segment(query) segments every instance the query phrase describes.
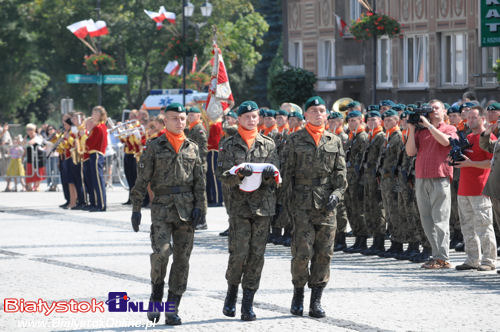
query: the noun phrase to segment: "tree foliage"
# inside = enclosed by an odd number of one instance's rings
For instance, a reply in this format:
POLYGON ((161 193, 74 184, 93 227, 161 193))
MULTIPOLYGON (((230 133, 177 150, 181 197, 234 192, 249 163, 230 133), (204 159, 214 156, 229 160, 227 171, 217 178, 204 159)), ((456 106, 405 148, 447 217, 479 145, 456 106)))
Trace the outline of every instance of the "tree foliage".
POLYGON ((284 102, 291 102, 302 106, 306 100, 311 96, 315 94, 314 85, 317 80, 314 73, 308 71, 301 68, 289 67, 282 67, 281 71, 278 71, 270 80, 270 86, 269 97, 273 105, 279 105, 284 102))

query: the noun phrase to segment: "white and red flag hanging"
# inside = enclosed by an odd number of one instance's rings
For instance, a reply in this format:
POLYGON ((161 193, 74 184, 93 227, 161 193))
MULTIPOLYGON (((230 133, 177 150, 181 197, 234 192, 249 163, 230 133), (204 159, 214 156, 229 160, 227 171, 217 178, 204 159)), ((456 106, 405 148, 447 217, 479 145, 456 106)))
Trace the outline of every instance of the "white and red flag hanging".
POLYGON ((87 29, 87 30, 90 37, 96 37, 104 35, 109 34, 109 30, 108 29, 105 21, 100 20, 95 22, 92 19, 88 20, 87 29))
POLYGON ((165 68, 164 67, 164 72, 170 75, 175 76, 179 70, 180 68, 179 62, 175 60, 173 61, 169 61, 165 68))
POLYGON ((170 22, 170 23, 175 24, 176 20, 176 16, 175 13, 166 11, 166 10, 163 5, 162 7, 161 5, 159 12, 149 11, 145 9, 144 12, 153 20, 157 23, 157 29, 161 29, 162 25, 162 23, 165 19, 170 22))
POLYGON ((339 33, 340 36, 343 37, 345 32, 346 32, 347 24, 341 17, 336 14, 334 14, 336 19, 337 29, 339 33))
POLYGON ((88 21, 90 20, 84 20, 72 24, 68 26, 67 25, 67 29, 71 31, 76 37, 84 39, 88 34, 88 32, 87 27, 89 23, 88 21))
POLYGON ((207 115, 211 121, 215 121, 221 117, 231 109, 234 105, 234 100, 229 82, 227 73, 223 58, 220 50, 214 42, 214 47, 212 53, 214 56, 212 60, 212 65, 213 63, 211 78, 206 106, 207 115))
POLYGON ((196 53, 193 58, 192 66, 191 71, 191 73, 195 73, 196 71, 197 64, 198 60, 196 53))

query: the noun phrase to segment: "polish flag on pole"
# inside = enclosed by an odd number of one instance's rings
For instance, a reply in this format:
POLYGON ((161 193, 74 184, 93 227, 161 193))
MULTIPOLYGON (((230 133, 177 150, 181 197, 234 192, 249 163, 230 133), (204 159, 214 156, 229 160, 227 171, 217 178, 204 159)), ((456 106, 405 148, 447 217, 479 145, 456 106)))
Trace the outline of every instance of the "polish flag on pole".
POLYGON ((156 28, 157 30, 161 30, 163 26, 163 23, 159 22, 156 23, 156 28))
POLYGON ((176 22, 176 14, 172 12, 169 12, 165 10, 164 6, 161 6, 160 9, 159 13, 164 16, 162 17, 171 23, 171 24, 175 24, 176 22))
POLYGON ((89 23, 88 21, 90 20, 84 20, 72 24, 66 27, 68 28, 76 37, 84 39, 88 34, 88 32, 87 27, 89 23))
POLYGON ((109 34, 109 32, 105 21, 99 21, 95 22, 91 19, 89 20, 88 21, 87 30, 89 34, 90 37, 96 37, 104 35, 109 34))
POLYGON ((177 72, 179 68, 179 64, 178 61, 174 60, 175 61, 169 61, 165 68, 164 67, 164 72, 170 75, 176 75, 177 72))
POLYGON ((160 23, 166 18, 160 13, 159 13, 152 11, 144 10, 145 13, 152 19, 153 19, 155 22, 160 23))
POLYGON ((192 64, 191 73, 195 73, 196 71, 197 63, 198 61, 197 56, 195 53, 192 64))
POLYGON ((341 17, 336 14, 334 14, 336 19, 337 27, 340 36, 343 37, 346 29, 347 24, 341 17))
POLYGON ((183 69, 183 65, 181 65, 179 69, 178 68, 178 72, 177 75, 180 76, 181 76, 184 68, 183 69))
POLYGON ((214 48, 212 53, 214 54, 212 72, 208 96, 206 104, 206 112, 210 120, 215 121, 225 114, 229 110, 234 106, 234 99, 231 90, 225 65, 220 50, 214 42, 214 48))

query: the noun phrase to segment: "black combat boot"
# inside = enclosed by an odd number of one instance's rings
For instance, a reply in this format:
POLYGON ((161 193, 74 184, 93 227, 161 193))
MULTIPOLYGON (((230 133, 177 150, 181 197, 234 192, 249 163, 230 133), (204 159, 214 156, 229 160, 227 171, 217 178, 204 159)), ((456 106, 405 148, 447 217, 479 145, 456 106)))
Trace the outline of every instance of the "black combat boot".
POLYGON ((427 262, 429 259, 431 255, 432 250, 428 247, 424 247, 421 253, 414 256, 410 259, 412 262, 416 263, 420 263, 427 262))
POLYGON ((356 237, 355 241, 353 245, 344 249, 343 248, 343 252, 348 253, 354 253, 354 251, 358 249, 360 243, 361 237, 356 237))
POLYGON ((465 245, 463 241, 461 242, 459 242, 455 247, 455 251, 458 252, 464 252, 465 250, 465 245))
POLYGON ((395 250, 395 246, 396 242, 391 240, 391 245, 389 249, 384 252, 379 253, 378 256, 382 258, 384 258, 387 254, 391 253, 395 250))
POLYGON ((283 246, 288 247, 292 246, 291 245, 291 241, 292 239, 291 237, 290 230, 289 228, 285 228, 284 234, 282 238, 283 240, 282 242, 283 246))
POLYGON ((419 247, 419 243, 417 242, 410 242, 406 251, 405 251, 401 254, 397 255, 395 258, 399 260, 409 260, 414 256, 420 253, 419 247))
POLYGON ((325 317, 325 312, 322 308, 321 305, 321 301, 322 293, 324 288, 322 287, 312 287, 311 290, 311 295, 309 311, 309 316, 317 318, 321 318, 325 317))
POLYGON ((181 325, 182 323, 181 319, 178 315, 178 310, 181 298, 181 295, 177 295, 172 293, 173 292, 168 291, 168 295, 167 302, 171 303, 175 303, 175 311, 173 312, 167 312, 166 315, 166 325, 181 325))
POLYGON ((254 296, 256 291, 255 290, 247 289, 243 289, 243 294, 241 310, 241 320, 247 321, 251 321, 256 320, 256 316, 254 312, 253 311, 253 304, 254 296))
POLYGON ((353 249, 352 253, 360 253, 364 250, 367 249, 367 237, 363 236, 358 237, 360 238, 358 246, 358 248, 353 249))
POLYGON ((154 309, 154 303, 161 302, 163 297, 164 291, 164 282, 157 284, 151 284, 152 288, 152 292, 149 300, 151 304, 153 311, 147 313, 148 320, 153 322, 156 323, 159 321, 160 316, 160 312, 155 310, 154 309))
POLYGON ((239 285, 229 285, 224 303, 223 312, 224 315, 230 317, 235 317, 236 304, 239 285))
POLYGON ((452 237, 451 235, 449 249, 454 249, 455 247, 460 241, 458 234, 458 232, 454 231, 452 237))
POLYGON ((283 238, 281 234, 282 232, 281 228, 277 227, 272 227, 272 231, 271 235, 273 238, 272 243, 275 245, 282 245, 283 243, 283 238))
POLYGON ((385 258, 394 258, 398 255, 403 253, 403 243, 398 242, 394 241, 393 251, 388 253, 387 251, 384 255, 385 258))
POLYGON ((303 316, 303 311, 304 291, 304 287, 295 287, 294 290, 290 312, 294 315, 299 316, 303 316))
POLYGON ((346 233, 344 232, 340 232, 336 234, 334 249, 334 251, 341 251, 347 248, 346 241, 346 233))
POLYGON ((369 256, 376 255, 380 254, 381 252, 385 252, 384 241, 385 243, 385 235, 378 235, 374 237, 374 239, 373 243, 371 247, 362 251, 361 254, 369 256))
POLYGON ((220 233, 219 232, 219 236, 222 236, 227 237, 229 233, 229 228, 224 231, 220 233))

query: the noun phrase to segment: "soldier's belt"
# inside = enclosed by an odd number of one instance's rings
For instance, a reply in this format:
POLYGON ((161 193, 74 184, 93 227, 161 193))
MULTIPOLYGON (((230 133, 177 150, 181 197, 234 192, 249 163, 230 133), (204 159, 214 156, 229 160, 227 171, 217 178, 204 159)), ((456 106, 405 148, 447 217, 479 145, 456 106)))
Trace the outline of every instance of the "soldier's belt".
POLYGON ((329 178, 322 178, 308 179, 296 178, 295 180, 295 184, 298 185, 312 185, 316 186, 321 185, 328 183, 329 178))
POLYGON ((159 195, 176 194, 192 192, 192 187, 190 186, 170 186, 166 187, 163 187, 162 189, 155 191, 155 194, 159 195))

